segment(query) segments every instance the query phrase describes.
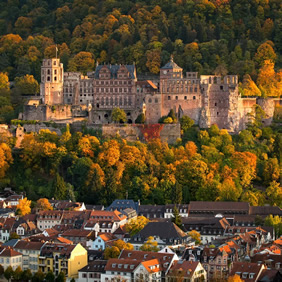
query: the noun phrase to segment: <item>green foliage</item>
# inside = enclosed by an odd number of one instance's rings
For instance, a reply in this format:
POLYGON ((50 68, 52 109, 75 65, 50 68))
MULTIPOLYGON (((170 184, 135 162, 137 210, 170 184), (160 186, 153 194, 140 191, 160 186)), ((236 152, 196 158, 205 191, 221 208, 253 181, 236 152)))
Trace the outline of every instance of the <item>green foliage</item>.
POLYGON ((53 272, 51 271, 49 271, 46 275, 45 280, 48 282, 54 282, 55 280, 55 276, 53 272))
POLYGON ((4 272, 4 276, 9 282, 10 280, 13 276, 14 272, 12 267, 10 266, 8 266, 4 272))
POLYGON ((45 275, 40 269, 38 272, 37 270, 36 274, 35 272, 32 278, 32 282, 39 282, 44 281, 45 275))
POLYGON ((113 122, 118 123, 125 123, 127 120, 126 114, 123 109, 118 108, 114 108, 112 112, 112 113, 111 117, 113 122))
POLYGON ((275 237, 278 238, 282 235, 282 218, 278 216, 269 215, 269 216, 265 218, 265 220, 264 224, 267 226, 272 226, 274 229, 275 233, 275 237))
POLYGON ((65 282, 66 280, 66 278, 64 272, 60 272, 56 279, 55 278, 55 282, 65 282))
POLYGON ((136 124, 144 124, 145 122, 145 117, 144 113, 140 113, 142 114, 139 114, 135 121, 136 124))
POLYGON ((188 131, 187 130, 193 126, 194 124, 194 120, 187 116, 182 116, 184 117, 180 118, 181 129, 182 129, 184 133, 188 131))
POLYGON ((173 213, 172 222, 174 223, 180 228, 182 228, 182 220, 180 215, 179 212, 178 208, 177 208, 175 204, 173 211, 173 213))
POLYGON ((57 200, 62 200, 66 199, 67 189, 66 185, 63 178, 57 173, 53 183, 54 197, 57 200))

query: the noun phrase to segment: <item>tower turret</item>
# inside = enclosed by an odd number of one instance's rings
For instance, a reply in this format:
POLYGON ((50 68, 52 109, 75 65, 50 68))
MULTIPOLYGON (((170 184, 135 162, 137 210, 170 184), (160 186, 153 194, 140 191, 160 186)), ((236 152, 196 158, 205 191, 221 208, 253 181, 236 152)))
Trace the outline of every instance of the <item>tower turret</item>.
POLYGON ((64 64, 60 63, 60 59, 54 58, 52 59, 44 59, 41 68, 41 78, 40 91, 40 95, 43 101, 43 103, 50 105, 61 104, 63 104, 63 86, 64 74, 63 65, 64 64))

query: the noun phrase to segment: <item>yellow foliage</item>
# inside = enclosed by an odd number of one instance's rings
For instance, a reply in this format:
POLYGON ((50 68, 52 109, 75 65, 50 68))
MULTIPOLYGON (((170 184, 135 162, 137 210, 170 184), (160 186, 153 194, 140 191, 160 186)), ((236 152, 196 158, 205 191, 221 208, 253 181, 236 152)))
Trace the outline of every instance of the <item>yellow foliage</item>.
POLYGON ((6 143, 0 143, 0 179, 4 177, 6 172, 10 165, 13 161, 11 149, 6 143))
POLYGON ((234 276, 230 276, 227 281, 228 282, 243 282, 245 281, 241 279, 239 275, 235 274, 234 276))
POLYGON ((110 140, 112 141, 106 142, 102 145, 101 151, 98 156, 98 159, 102 166, 110 167, 115 165, 119 159, 120 157, 119 143, 115 140, 110 140))
POLYGON ((42 210, 53 210, 53 208, 47 198, 42 198, 38 200, 37 201, 37 207, 42 210))
POLYGON ((17 206, 17 210, 19 214, 23 216, 30 213, 31 211, 30 204, 31 206, 31 200, 29 200, 26 198, 19 200, 19 204, 17 206))
POLYGON ((9 80, 7 73, 0 72, 0 89, 4 89, 9 90, 10 85, 9 80))
POLYGON ((43 151, 44 155, 49 156, 47 157, 51 157, 54 156, 56 154, 57 148, 56 144, 49 142, 45 142, 43 145, 43 151))
POLYGON ((243 83, 240 85, 243 96, 261 96, 261 92, 260 90, 250 76, 248 74, 244 76, 243 83))

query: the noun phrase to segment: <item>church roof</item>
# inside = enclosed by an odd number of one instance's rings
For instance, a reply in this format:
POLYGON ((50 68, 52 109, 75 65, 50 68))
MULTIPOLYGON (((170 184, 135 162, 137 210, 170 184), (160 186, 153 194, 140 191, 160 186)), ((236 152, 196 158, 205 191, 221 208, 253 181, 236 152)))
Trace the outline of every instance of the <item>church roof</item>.
POLYGON ((160 69, 183 69, 177 65, 173 60, 173 58, 171 55, 170 61, 166 64, 160 69))

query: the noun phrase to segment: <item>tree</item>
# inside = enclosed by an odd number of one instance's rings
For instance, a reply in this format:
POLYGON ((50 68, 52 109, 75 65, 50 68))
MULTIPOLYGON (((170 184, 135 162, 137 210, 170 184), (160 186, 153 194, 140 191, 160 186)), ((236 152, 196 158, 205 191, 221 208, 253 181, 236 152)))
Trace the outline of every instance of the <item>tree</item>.
POLYGON ((42 198, 38 200, 37 201, 37 208, 41 210, 53 210, 53 208, 47 198, 42 198))
POLYGON ((30 269, 26 269, 28 270, 24 270, 22 273, 22 275, 21 279, 24 281, 30 281, 32 278, 32 274, 30 269))
POLYGON ((9 282, 12 277, 14 273, 13 268, 10 266, 8 266, 4 272, 4 276, 9 282))
POLYGON ((10 165, 13 161, 11 148, 5 143, 0 143, 0 179, 5 177, 6 171, 9 169, 10 165))
POLYGON ((266 190, 266 194, 271 205, 273 205, 277 206, 281 208, 282 206, 282 188, 278 182, 274 181, 272 181, 269 186, 266 190))
POLYGON ((200 233, 195 230, 193 230, 188 233, 188 234, 194 241, 195 239, 196 244, 199 244, 197 245, 201 244, 201 237, 200 233))
POLYGON ((19 90, 21 94, 26 95, 37 95, 35 94, 39 93, 39 85, 37 81, 33 76, 34 75, 28 75, 28 74, 22 77, 17 77, 15 80, 15 88, 19 90))
POLYGON ((18 266, 13 273, 13 279, 17 281, 20 281, 21 280, 23 271, 22 270, 20 266, 18 266))
POLYGON ((64 272, 60 272, 56 279, 55 278, 55 282, 65 282, 66 280, 66 278, 64 272))
POLYGON ((133 236, 143 229, 147 224, 149 221, 146 217, 142 216, 138 216, 137 218, 130 219, 128 223, 126 225, 126 229, 128 233, 129 231, 130 236, 133 236))
POLYGON ((171 221, 176 224, 179 228, 182 228, 182 220, 180 214, 179 216, 179 211, 177 207, 176 206, 175 204, 173 211, 173 216, 171 221))
POLYGON ((267 160, 266 161, 264 166, 263 175, 264 181, 266 185, 270 184, 270 182, 274 181, 278 181, 280 177, 280 170, 279 163, 277 158, 271 158, 267 160))
POLYGON ((154 239, 151 235, 147 240, 140 248, 141 252, 142 251, 158 252, 159 250, 159 249, 157 241, 154 241, 154 239))
POLYGON ((142 114, 139 114, 135 121, 136 124, 144 124, 146 119, 144 113, 140 113, 142 114))
POLYGON ((261 96, 261 92, 260 90, 252 79, 250 75, 248 74, 246 74, 243 79, 243 83, 239 85, 240 92, 241 92, 243 96, 261 96))
POLYGON ((194 120, 189 117, 184 115, 184 116, 180 118, 180 122, 181 128, 183 131, 184 132, 185 132, 194 125, 194 120))
POLYGON ((116 123, 125 123, 127 120, 126 114, 123 109, 118 108, 114 108, 111 115, 112 121, 114 121, 116 123))
POLYGON ((26 198, 19 200, 19 204, 17 206, 17 210, 18 214, 22 215, 23 216, 30 213, 31 211, 30 204, 31 206, 31 200, 29 200, 26 198))
POLYGON ((229 276, 227 282, 243 282, 245 281, 241 279, 239 275, 235 274, 234 276, 229 276))
POLYGON ((0 263, 0 276, 1 278, 4 273, 4 268, 0 263))
POLYGON ((267 41, 259 46, 255 55, 254 58, 254 59, 260 67, 261 66, 263 65, 265 60, 269 60, 274 63, 276 60, 277 55, 276 54, 272 46, 274 44, 270 41, 267 41))
POLYGON ((118 247, 114 246, 110 247, 107 247, 105 250, 103 255, 105 259, 116 258, 118 258, 120 254, 120 249, 119 251, 118 247))
POLYGON ((45 280, 48 282, 54 282, 55 280, 55 276, 53 272, 51 271, 49 271, 46 275, 45 280))
POLYGON ((275 237, 278 238, 282 235, 282 219, 281 217, 277 215, 277 216, 270 215, 266 217, 264 223, 267 226, 272 226, 274 229, 275 233, 275 237))
POLYGON ((80 52, 73 57, 75 58, 70 59, 68 67, 69 72, 70 71, 77 71, 82 72, 85 76, 87 73, 88 72, 93 70, 95 61, 92 53, 82 51, 80 52))
POLYGON ((20 239, 20 237, 16 232, 12 232, 10 235, 9 240, 14 239, 20 239))
POLYGON ((38 272, 37 270, 36 274, 35 272, 32 278, 32 282, 40 282, 44 281, 45 275, 40 269, 38 272))
POLYGON ((9 90, 10 88, 9 78, 7 74, 7 73, 0 72, 0 91, 3 90, 9 90))
POLYGON ((66 185, 64 179, 57 173, 55 178, 53 182, 54 199, 55 198, 57 200, 64 200, 66 197, 66 185))

